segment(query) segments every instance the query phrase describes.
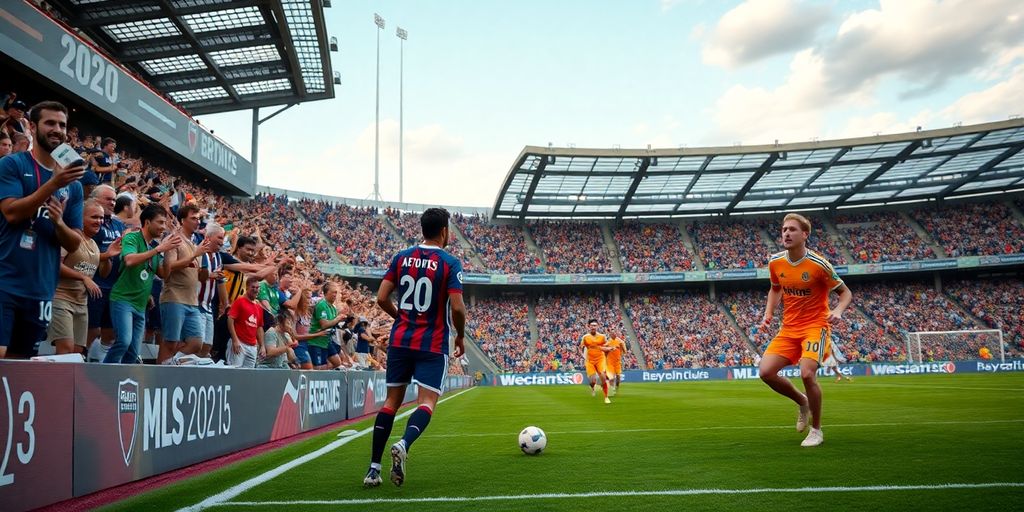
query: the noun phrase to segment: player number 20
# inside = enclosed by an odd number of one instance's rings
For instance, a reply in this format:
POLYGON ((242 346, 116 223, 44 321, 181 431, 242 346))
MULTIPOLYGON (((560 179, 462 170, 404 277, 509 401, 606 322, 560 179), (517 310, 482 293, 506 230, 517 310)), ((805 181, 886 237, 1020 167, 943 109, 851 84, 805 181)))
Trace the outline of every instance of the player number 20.
POLYGON ((408 275, 403 275, 400 281, 400 286, 406 287, 400 302, 400 309, 408 311, 416 310, 421 313, 425 312, 430 308, 432 297, 432 283, 429 278, 423 277, 417 280, 408 275))

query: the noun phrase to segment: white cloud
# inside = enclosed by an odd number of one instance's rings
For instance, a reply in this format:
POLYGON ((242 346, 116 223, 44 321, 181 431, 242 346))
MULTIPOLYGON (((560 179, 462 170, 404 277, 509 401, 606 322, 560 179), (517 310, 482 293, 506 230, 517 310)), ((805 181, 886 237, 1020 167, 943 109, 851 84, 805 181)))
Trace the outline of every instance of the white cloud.
POLYGON ((709 39, 703 47, 702 54, 705 63, 726 68, 734 68, 772 56, 803 48, 813 40, 816 33, 830 18, 830 9, 823 5, 810 5, 791 0, 748 0, 723 15, 711 33, 709 39))
POLYGON ((975 0, 881 0, 880 8, 853 13, 843 21, 835 37, 823 50, 831 91, 857 90, 882 76, 895 75, 911 84, 908 94, 926 93, 940 87, 951 77, 961 75, 984 65, 1007 48, 1024 41, 1024 24, 1017 15, 1024 13, 1024 4, 1018 0, 992 0, 982 3, 975 0))
POLYGON ((914 0, 882 1, 879 8, 849 14, 829 40, 795 53, 783 83, 773 88, 736 84, 722 93, 709 113, 716 127, 708 133, 708 143, 719 144, 741 141, 745 144, 806 141, 814 137, 862 136, 874 133, 913 130, 918 124, 927 127, 947 126, 958 120, 967 123, 998 119, 1017 113, 1024 104, 1024 72, 1018 63, 1024 58, 1024 17, 1014 14, 1024 10, 1024 1, 994 0, 981 9, 976 2, 914 0), (928 94, 954 77, 966 75, 994 83, 945 107, 939 106, 902 119, 891 112, 876 112, 879 84, 894 79, 905 95, 928 94), (825 119, 831 113, 853 113, 841 129, 825 127, 825 119))
POLYGON ((942 110, 943 117, 954 122, 973 123, 1005 119, 1012 115, 1024 115, 1024 63, 1015 67, 1007 79, 982 90, 965 95, 948 107, 942 110))

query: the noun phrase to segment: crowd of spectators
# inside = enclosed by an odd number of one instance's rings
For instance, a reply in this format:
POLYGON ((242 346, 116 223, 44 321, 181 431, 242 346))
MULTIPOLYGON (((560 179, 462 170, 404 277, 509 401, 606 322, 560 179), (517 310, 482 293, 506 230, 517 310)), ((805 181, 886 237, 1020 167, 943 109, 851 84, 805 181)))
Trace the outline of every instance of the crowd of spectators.
POLYGON ((1019 253, 1024 251, 1024 228, 1014 216, 1010 207, 1006 204, 998 202, 989 202, 981 204, 963 204, 936 209, 932 208, 915 209, 911 214, 942 247, 949 258, 976 255, 993 255, 1019 253))
POLYGON ((700 252, 701 258, 708 270, 716 270, 736 268, 756 268, 766 266, 769 257, 777 249, 767 245, 762 235, 762 227, 756 222, 745 221, 723 222, 713 222, 697 221, 688 226, 689 234, 700 252))
MULTIPOLYGON (((1003 279, 955 280, 944 283, 944 292, 957 300, 974 316, 983 322, 987 328, 1003 330, 1006 358, 1020 358, 1024 353, 1024 282, 1019 278, 1003 279)), ((998 354, 998 349, 995 345, 988 347, 994 354, 998 354)))
MULTIPOLYGON (((407 247, 422 242, 422 230, 420 222, 421 215, 416 212, 404 212, 394 209, 385 209, 384 214, 390 218, 398 231, 405 237, 407 247)), ((474 261, 462 242, 453 230, 451 229, 449 243, 445 249, 462 263, 463 270, 467 272, 479 272, 483 271, 474 261)), ((465 217, 458 213, 453 213, 450 223, 455 225, 465 217)))
POLYGON ((699 368, 752 365, 755 356, 741 335, 729 322, 727 317, 706 294, 698 292, 682 292, 659 294, 629 294, 624 297, 624 305, 637 336, 649 369, 699 368))
POLYGON ((694 269, 692 255, 683 242, 678 226, 674 224, 629 222, 615 228, 613 232, 624 272, 672 272, 689 271, 694 269))
MULTIPOLYGON (((855 300, 872 321, 884 329, 897 353, 904 352, 898 345, 906 343, 908 333, 923 331, 940 331, 974 329, 980 328, 956 304, 944 295, 923 284, 910 282, 909 283, 859 283, 854 290, 855 300)), ((936 358, 970 359, 978 356, 970 357, 970 353, 947 353, 939 345, 926 350, 932 350, 931 355, 936 358)))
MULTIPOLYGON (((230 364, 236 344, 253 342, 252 357, 237 357, 243 366, 287 366, 324 369, 361 367, 381 369, 392 319, 375 304, 375 292, 361 285, 354 286, 337 276, 328 279, 315 266, 329 257, 329 251, 313 228, 296 213, 287 197, 261 194, 250 200, 232 200, 145 157, 135 155, 107 135, 79 132, 76 115, 51 104, 40 109, 45 116, 66 116, 69 125, 62 137, 51 131, 33 158, 45 161, 46 147, 65 141, 77 150, 84 163, 76 181, 63 188, 70 196, 59 216, 76 226, 84 214, 95 215, 95 223, 76 233, 74 247, 104 247, 96 253, 68 254, 56 297, 73 313, 68 322, 52 323, 47 338, 59 353, 78 352, 100 361, 134 363, 141 359, 140 341, 155 342, 161 347, 156 361, 165 364, 201 364, 209 356, 230 364), (327 289, 337 290, 332 306, 337 312, 336 324, 323 331, 334 352, 320 361, 304 360, 310 333, 317 331, 314 307, 323 304, 327 289), (233 316, 235 303, 264 310, 257 326, 245 325, 233 316), (141 305, 125 297, 120 278, 127 274, 143 282, 141 305), (370 353, 365 366, 356 365, 353 349, 359 339, 370 340, 370 353), (162 253, 147 258, 145 242, 159 247, 162 253), (215 323, 237 324, 238 331, 214 329, 215 323), (126 323, 121 322, 116 305, 123 301, 126 323), (210 324, 196 329, 203 314, 209 316, 210 324), (127 257, 134 255, 144 266, 129 265, 127 257), (100 283, 99 267, 110 273, 100 283), (83 306, 74 306, 80 292, 83 306)), ((8 97, 0 123, 7 127, 31 118, 27 107, 8 97)), ((25 355, 16 346, 10 356, 25 355)), ((453 365, 452 371, 461 372, 461 365, 453 365)))
POLYGON ((335 245, 335 252, 345 261, 353 265, 382 268, 386 267, 396 252, 406 248, 407 240, 401 240, 395 237, 381 219, 377 208, 353 206, 319 200, 301 199, 298 204, 305 216, 318 225, 335 245))
POLYGON ((934 259, 936 255, 928 242, 922 239, 906 221, 897 212, 861 212, 836 215, 835 222, 855 263, 872 263, 934 259))
MULTIPOLYGON (((567 293, 542 295, 537 298, 536 314, 539 338, 536 342, 529 366, 530 371, 583 371, 585 366, 580 343, 582 337, 587 331, 587 321, 596 318, 599 326, 598 331, 607 335, 616 335, 625 341, 626 337, 623 327, 621 315, 611 296, 607 294, 567 293)), ((638 365, 632 351, 627 351, 623 357, 623 369, 636 369, 638 365)))
POLYGON ((544 253, 547 266, 547 273, 612 273, 612 266, 601 228, 598 224, 589 222, 555 221, 535 221, 529 223, 529 229, 537 245, 544 253))
POLYGON ((523 232, 523 227, 518 225, 504 225, 492 224, 485 218, 478 216, 464 216, 460 221, 459 226, 466 238, 473 246, 488 272, 510 274, 532 274, 545 272, 540 259, 529 251, 523 232))
POLYGON ((487 356, 491 358, 501 370, 512 372, 526 372, 530 370, 529 365, 532 347, 529 326, 528 303, 525 296, 479 298, 469 310, 467 330, 487 356))

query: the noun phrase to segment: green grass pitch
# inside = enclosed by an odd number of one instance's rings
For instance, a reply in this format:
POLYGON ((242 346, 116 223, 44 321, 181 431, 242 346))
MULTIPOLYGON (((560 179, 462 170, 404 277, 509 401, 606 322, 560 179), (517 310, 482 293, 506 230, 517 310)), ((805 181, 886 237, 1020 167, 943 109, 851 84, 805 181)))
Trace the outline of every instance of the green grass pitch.
MULTIPOLYGON (((427 431, 411 449, 405 486, 396 489, 386 478, 391 463, 385 455, 383 487, 363 490, 361 481, 369 461, 369 434, 231 498, 240 505, 212 507, 217 510, 350 510, 354 511, 555 510, 603 509, 621 511, 678 510, 789 510, 812 507, 828 510, 1006 510, 1018 507, 1024 497, 1024 485, 972 488, 906 489, 916 485, 1019 483, 1024 481, 1024 374, 963 374, 957 375, 866 377, 838 384, 825 379, 824 444, 816 448, 800 448, 803 435, 795 432, 796 407, 757 381, 690 382, 667 384, 625 384, 609 406, 583 386, 489 387, 473 389, 440 405, 427 431), (524 456, 517 447, 517 432, 527 425, 537 425, 549 434, 547 450, 540 456, 524 456), (705 494, 684 494, 699 489, 719 490, 705 494), (492 501, 464 500, 484 496, 497 497, 492 501), (896 489, 835 489, 892 486, 896 489), (548 498, 525 497, 539 494, 559 494, 548 498), (608 496, 577 496, 589 493, 612 493, 608 496), (452 498, 422 503, 421 498, 452 498), (721 490, 748 490, 729 495, 721 490), (302 500, 332 503, 291 503, 302 500)), ((339 439, 331 432, 111 506, 107 510, 176 510, 193 504, 339 439)), ((395 439, 404 431, 405 419, 396 420, 395 439)), ((372 418, 348 428, 363 429, 372 425, 372 418)))

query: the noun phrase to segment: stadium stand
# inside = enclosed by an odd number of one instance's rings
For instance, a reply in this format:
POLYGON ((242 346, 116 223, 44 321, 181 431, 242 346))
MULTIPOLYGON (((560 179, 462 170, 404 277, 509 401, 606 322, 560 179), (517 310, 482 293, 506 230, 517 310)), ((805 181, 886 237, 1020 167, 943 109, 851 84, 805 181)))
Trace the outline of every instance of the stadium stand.
MULTIPOLYGON (((406 238, 406 245, 414 245, 422 242, 422 229, 420 223, 420 216, 418 212, 400 212, 392 208, 384 212, 392 221, 396 227, 406 238)), ((445 249, 462 262, 464 272, 480 272, 484 271, 475 264, 463 244, 458 238, 453 231, 450 236, 449 244, 445 249)), ((451 222, 458 225, 465 217, 456 211, 452 218, 451 222)))
POLYGON ((906 222, 898 213, 879 211, 843 214, 835 216, 835 222, 853 258, 855 263, 873 263, 931 259, 936 257, 932 249, 906 222))
POLYGON ((688 226, 689 234, 697 245, 701 258, 708 270, 735 268, 754 268, 766 266, 768 257, 775 251, 775 247, 767 245, 764 238, 768 233, 762 234, 762 225, 757 222, 717 222, 697 221, 688 226))
POLYGON ((1018 358, 1024 355, 1024 282, 1019 278, 991 278, 987 279, 970 280, 960 279, 944 283, 944 291, 962 305, 974 316, 983 322, 987 328, 1002 329, 1008 357, 1018 358))
POLYGON ((503 298, 494 297, 477 299, 475 306, 469 308, 468 330, 480 347, 497 365, 502 370, 512 372, 530 372, 529 363, 531 352, 531 338, 528 325, 529 307, 525 297, 513 297, 503 298))
POLYGON ((677 224, 627 222, 613 230, 622 263, 624 272, 671 272, 688 271, 694 268, 692 255, 683 242, 677 224))
POLYGON ((754 354, 743 340, 743 335, 735 330, 724 315, 706 294, 688 292, 665 294, 630 294, 624 297, 624 306, 638 336, 649 369, 697 368, 748 365, 752 364, 754 354))
POLYGON ((612 267, 600 226, 594 223, 559 221, 531 222, 529 228, 537 244, 544 252, 548 273, 591 273, 612 272, 612 267))
POLYGON ((544 272, 540 260, 529 252, 521 227, 517 225, 498 225, 489 223, 486 219, 474 216, 464 216, 459 225, 468 240, 474 247, 488 271, 499 273, 514 273, 531 274, 544 272))
MULTIPOLYGON (((587 320, 598 319, 600 333, 611 329, 622 331, 622 317, 611 296, 606 294, 568 293, 566 294, 544 294, 537 298, 536 316, 539 335, 530 363, 530 371, 584 370, 584 362, 580 345, 580 339, 585 332, 587 320)), ((636 368, 635 357, 630 352, 623 360, 623 368, 636 368)))
POLYGON ((335 251, 343 260, 355 265, 383 268, 387 266, 392 256, 406 246, 406 240, 398 240, 384 224, 377 209, 351 206, 303 199, 297 203, 305 215, 320 226, 335 245, 335 251))
POLYGON ((970 204, 938 209, 927 209, 923 208, 914 210, 913 215, 942 247, 949 257, 980 255, 992 255, 1018 253, 1024 249, 1024 229, 1013 216, 1010 207, 1000 201, 987 204, 970 204))

